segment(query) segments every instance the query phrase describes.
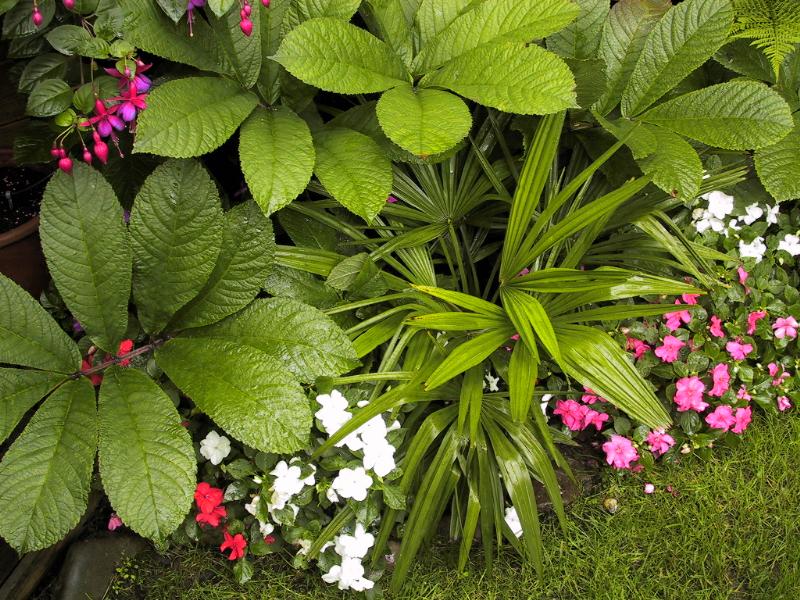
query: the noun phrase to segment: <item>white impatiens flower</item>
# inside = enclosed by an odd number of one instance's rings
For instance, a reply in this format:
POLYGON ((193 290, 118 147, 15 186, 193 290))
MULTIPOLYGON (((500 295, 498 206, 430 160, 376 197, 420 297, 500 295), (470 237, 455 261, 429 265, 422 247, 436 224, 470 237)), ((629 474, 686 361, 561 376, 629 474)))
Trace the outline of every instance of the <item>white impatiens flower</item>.
POLYGON ((800 255, 800 236, 791 234, 787 234, 782 241, 779 242, 778 246, 778 250, 783 250, 794 256, 800 255))
POLYGON ((359 523, 356 526, 354 533, 351 535, 344 534, 340 535, 335 538, 335 552, 343 558, 350 558, 363 559, 375 542, 375 538, 371 533, 367 533, 363 525, 359 523))
POLYGON ((552 399, 553 395, 551 394, 546 394, 542 396, 540 403, 540 408, 543 414, 547 417, 547 410, 549 405, 549 401, 552 399))
POLYGON ((766 223, 769 225, 773 224, 777 224, 778 220, 778 216, 780 208, 779 203, 771 207, 767 205, 766 219, 766 223))
POLYGON ((764 242, 764 237, 758 237, 750 243, 746 243, 742 240, 739 241, 739 255, 743 258, 754 258, 758 263, 762 260, 767 248, 764 242))
POLYGON ((508 507, 505 511, 505 515, 504 519, 506 523, 512 532, 516 537, 521 537, 523 531, 522 527, 517 511, 515 507, 508 507))
POLYGON ((342 560, 342 565, 333 565, 328 572, 321 577, 327 583, 338 583, 337 587, 342 590, 351 589, 358 591, 364 591, 370 589, 374 586, 374 582, 364 577, 364 568, 360 560, 355 558, 347 558, 342 560))
POLYGON ((212 430, 207 435, 200 443, 200 454, 214 465, 219 465, 229 454, 231 450, 230 440, 224 436, 220 436, 217 432, 212 430))
POLYGON ((336 503, 340 500, 336 492, 333 488, 328 488, 326 492, 326 498, 332 503, 336 503))
MULTIPOLYGON (((270 501, 267 506, 270 512, 284 508, 289 500, 295 495, 301 492, 304 486, 309 485, 314 485, 316 467, 312 466, 314 473, 302 479, 302 474, 301 467, 296 464, 289 465, 284 461, 280 461, 270 473, 275 477, 272 486, 273 493, 270 501)), ((297 459, 292 460, 293 464, 297 459)))
POLYGON ((260 500, 260 497, 257 495, 252 498, 250 503, 244 504, 244 509, 250 514, 255 516, 257 513, 260 500))
POLYGON ((758 206, 757 202, 746 207, 746 215, 742 216, 741 219, 746 225, 750 225, 762 217, 764 213, 763 209, 758 206))
POLYGON ((390 473, 395 469, 396 465, 394 458, 395 448, 384 439, 382 440, 373 442, 364 446, 363 452, 364 454, 363 464, 365 469, 369 469, 373 471, 380 477, 384 477, 390 473))
POLYGON ((499 390, 498 384, 501 378, 497 377, 493 377, 488 371, 485 375, 485 382, 482 389, 488 389, 489 392, 498 392, 499 390))
MULTIPOLYGON (((742 229, 742 227, 739 223, 737 219, 733 219, 729 221, 728 226, 728 230, 731 231, 738 231, 742 229)), ((727 231, 726 234, 727 236, 727 231)))
POLYGON ((271 534, 274 530, 274 526, 272 523, 259 521, 259 529, 262 536, 265 537, 271 534))
POLYGON ((381 415, 377 415, 368 421, 355 432, 359 435, 364 445, 385 442, 386 436, 388 432, 384 419, 381 415))
POLYGON ((337 390, 332 390, 330 394, 322 394, 317 396, 316 401, 322 407, 315 413, 315 417, 320 420, 326 433, 332 435, 338 431, 352 416, 348 409, 348 400, 337 390))
POLYGON ((362 501, 366 499, 369 487, 373 484, 372 476, 368 475, 363 467, 356 467, 356 469, 346 468, 341 469, 336 477, 332 482, 331 487, 338 496, 344 498, 351 498, 357 501, 362 501))
POLYGON ((698 233, 702 233, 709 229, 719 233, 725 231, 725 223, 721 219, 711 216, 708 211, 703 211, 700 219, 695 222, 695 227, 698 233))
POLYGON ((708 213, 713 217, 717 219, 722 220, 733 211, 734 204, 734 200, 733 196, 728 195, 720 191, 713 191, 703 195, 700 197, 708 201, 708 213))

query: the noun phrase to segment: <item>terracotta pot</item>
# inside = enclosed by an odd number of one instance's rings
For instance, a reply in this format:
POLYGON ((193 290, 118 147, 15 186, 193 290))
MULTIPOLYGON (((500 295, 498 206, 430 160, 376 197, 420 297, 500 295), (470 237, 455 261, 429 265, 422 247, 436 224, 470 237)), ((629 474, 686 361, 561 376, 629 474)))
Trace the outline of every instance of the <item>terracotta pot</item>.
POLYGON ((0 273, 7 276, 29 292, 33 296, 37 299, 48 283, 49 276, 42 251, 38 232, 39 220, 37 215, 25 223, 7 232, 0 235, 0 273))

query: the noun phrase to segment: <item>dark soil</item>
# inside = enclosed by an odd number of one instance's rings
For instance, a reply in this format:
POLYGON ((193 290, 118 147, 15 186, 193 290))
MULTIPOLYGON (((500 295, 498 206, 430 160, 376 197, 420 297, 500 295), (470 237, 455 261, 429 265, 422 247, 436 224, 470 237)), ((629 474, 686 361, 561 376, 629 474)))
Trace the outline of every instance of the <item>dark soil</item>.
POLYGON ((39 212, 39 207, 45 186, 50 174, 40 169, 21 167, 0 167, 0 235, 28 221, 39 212))

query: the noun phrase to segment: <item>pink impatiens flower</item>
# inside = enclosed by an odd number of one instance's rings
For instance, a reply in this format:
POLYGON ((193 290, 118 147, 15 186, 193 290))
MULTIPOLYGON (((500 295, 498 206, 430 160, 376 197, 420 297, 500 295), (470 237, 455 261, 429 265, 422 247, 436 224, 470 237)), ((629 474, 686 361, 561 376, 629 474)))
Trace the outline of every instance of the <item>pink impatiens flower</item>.
POLYGON ((781 396, 777 398, 777 406, 779 411, 783 412, 791 408, 792 404, 787 396, 781 396))
POLYGON ((626 349, 634 352, 634 357, 637 359, 641 358, 650 348, 648 344, 643 341, 636 338, 627 337, 626 342, 626 349))
POLYGON ((753 350, 753 346, 750 344, 742 344, 740 340, 730 341, 726 344, 726 349, 734 360, 743 360, 753 350))
POLYGON ((725 333, 722 327, 722 322, 720 318, 713 314, 710 318, 710 323, 709 330, 711 334, 715 337, 721 338, 725 337, 725 333))
POLYGON ((584 393, 580 399, 587 404, 593 404, 596 402, 606 402, 606 400, 598 395, 591 389, 583 385, 584 393))
POLYGON ((659 429, 649 433, 646 439, 646 443, 647 443, 651 452, 657 457, 665 453, 675 444, 675 440, 670 435, 665 433, 663 429, 659 429))
POLYGON ((716 407, 714 411, 708 414, 705 418, 706 423, 711 427, 715 429, 720 429, 727 432, 736 422, 732 407, 728 405, 721 405, 716 407))
POLYGON ((775 337, 779 339, 786 337, 793 339, 797 336, 798 323, 792 315, 786 318, 781 317, 776 320, 772 327, 775 332, 775 337))
POLYGON ((749 406, 744 408, 737 408, 735 415, 735 424, 732 431, 737 434, 743 433, 752 420, 752 411, 749 406))
POLYGON ((713 380, 713 388, 708 392, 708 396, 721 397, 729 388, 730 377, 727 364, 723 363, 719 363, 713 368, 711 372, 713 380))
POLYGON ((700 412, 706 409, 709 405, 703 399, 703 394, 705 390, 705 385, 699 377, 695 376, 680 378, 676 383, 676 390, 674 400, 678 407, 678 412, 684 412, 690 410, 694 410, 700 412))
POLYGON ((751 400, 751 397, 746 388, 745 385, 741 385, 737 393, 737 399, 743 399, 749 401, 751 400))
POLYGON ((790 377, 790 373, 784 370, 782 365, 779 365, 773 362, 768 364, 768 369, 769 373, 773 378, 772 385, 776 387, 782 385, 786 379, 790 377))
POLYGON ((584 429, 584 420, 589 409, 575 400, 570 399, 556 402, 556 407, 554 414, 560 416, 563 423, 566 427, 572 431, 580 431, 584 429))
POLYGON ((749 273, 742 267, 740 265, 737 269, 738 278, 741 285, 746 285, 747 278, 749 277, 749 273))
POLYGON ((587 427, 594 425, 598 432, 602 429, 604 423, 606 423, 610 418, 608 414, 596 411, 589 409, 584 420, 584 426, 587 427))
POLYGON ((764 318, 768 315, 766 311, 761 310, 759 311, 754 311, 749 314, 747 319, 748 325, 747 334, 751 335, 756 332, 757 323, 759 320, 764 318))
POLYGON ((663 345, 656 348, 654 352, 657 357, 661 358, 663 362, 671 363, 677 360, 680 350, 686 343, 674 336, 668 335, 664 337, 663 345))
POLYGON ((700 294, 682 294, 681 298, 685 304, 690 305, 694 305, 698 304, 698 299, 700 296, 700 294))
POLYGON ((626 437, 616 434, 611 436, 611 439, 603 444, 602 448, 606 455, 606 460, 608 464, 617 469, 627 469, 631 468, 631 464, 636 461, 639 457, 638 453, 631 440, 626 437))
POLYGON ((116 513, 112 513, 107 524, 107 528, 109 531, 113 531, 122 526, 123 526, 123 521, 116 513))
MULTIPOLYGON (((692 318, 691 313, 687 310, 680 310, 673 312, 667 313, 663 315, 666 322, 666 326, 670 331, 674 331, 680 327, 682 323, 689 323, 692 318)), ((680 300, 676 299, 674 304, 681 305, 680 300)))

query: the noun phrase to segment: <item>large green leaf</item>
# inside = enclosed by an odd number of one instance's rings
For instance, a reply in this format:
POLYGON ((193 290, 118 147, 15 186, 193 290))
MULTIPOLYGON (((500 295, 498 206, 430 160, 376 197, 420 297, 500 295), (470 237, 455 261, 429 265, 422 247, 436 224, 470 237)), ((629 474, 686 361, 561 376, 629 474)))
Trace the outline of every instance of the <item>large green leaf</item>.
POLYGON ((781 201, 800 198, 800 144, 800 117, 795 116, 795 126, 791 133, 777 143, 759 150, 755 154, 755 163, 759 177, 765 188, 776 200, 781 201))
POLYGON ((609 12, 603 28, 598 55, 606 63, 607 89, 596 105, 596 109, 602 114, 606 114, 618 104, 643 49, 648 35, 659 19, 673 5, 669 0, 620 0, 609 12))
POLYGON ((579 59, 590 59, 596 56, 600 41, 602 28, 609 12, 610 0, 574 0, 580 8, 580 13, 576 19, 565 27, 547 37, 547 48, 563 57, 569 57, 579 59))
POLYGON ((284 33, 311 19, 323 17, 329 17, 348 22, 358 10, 361 0, 293 0, 289 6, 283 21, 282 28, 284 33))
POLYGON ((22 369, 0 368, 0 444, 10 435, 27 411, 46 395, 55 385, 64 380, 63 375, 47 372, 22 369))
POLYGON ((762 83, 751 81, 732 81, 711 86, 677 97, 653 108, 639 117, 644 121, 656 124, 709 145, 727 149, 740 150, 760 148, 774 144, 788 134, 793 126, 791 110, 781 95, 762 83))
POLYGON ((591 327, 575 325, 557 325, 556 332, 562 352, 562 366, 566 373, 611 402, 631 417, 653 429, 669 427, 670 417, 648 384, 613 338, 602 331, 591 327))
POLYGON ((703 174, 703 165, 697 153, 691 145, 680 136, 665 129, 657 127, 648 127, 647 132, 652 135, 655 142, 654 152, 640 160, 639 164, 645 174, 650 176, 655 184, 668 193, 682 199, 689 200, 696 198, 698 193, 703 174))
POLYGON ((158 4, 167 15, 176 23, 181 19, 186 12, 188 3, 181 0, 155 0, 158 4))
POLYGON ((274 260, 275 245, 271 221, 265 217, 257 205, 251 201, 236 206, 225 214, 221 249, 214 268, 205 285, 195 298, 181 310, 169 327, 179 329, 204 326, 218 321, 240 310, 249 304, 260 291, 272 268, 274 260))
POLYGON ((256 109, 243 125, 240 133, 239 150, 242 170, 251 192, 265 214, 269 215, 287 205, 303 191, 310 180, 315 160, 315 152, 308 125, 289 108, 279 107, 273 110, 256 109))
POLYGON ((670 9, 649 33, 632 74, 623 94, 621 108, 624 116, 636 116, 673 88, 690 73, 705 62, 724 43, 733 22, 733 10, 729 0, 687 0, 670 9))
POLYGON ((411 85, 402 85, 384 93, 378 102, 376 108, 380 126, 389 138, 404 149, 417 155, 427 156, 443 152, 453 147, 468 134, 472 123, 471 115, 467 106, 461 99, 445 91, 426 89, 415 90, 411 85))
POLYGON ((97 170, 77 162, 71 174, 58 171, 48 183, 42 203, 40 232, 43 250, 53 279, 65 303, 97 345, 108 351, 115 351, 126 333, 131 285, 131 270, 132 262, 127 230, 123 220, 123 210, 117 199, 111 186, 97 170))
POLYGON ((218 43, 222 51, 227 57, 232 66, 236 78, 243 87, 248 88, 253 87, 258 79, 262 64, 262 49, 260 19, 263 11, 254 5, 249 18, 253 25, 252 33, 248 36, 243 35, 240 25, 242 18, 237 10, 231 10, 218 18, 209 18, 218 43))
POLYGON ((414 73, 423 74, 473 50, 500 42, 518 42, 525 43, 542 38, 564 27, 578 15, 578 6, 567 0, 496 0, 492 2, 478 3, 476 8, 469 10, 454 20, 428 43, 414 60, 414 73))
POLYGON ((48 398, 7 453, 0 464, 0 501, 5 508, 0 514, 0 535, 21 553, 45 548, 60 540, 76 525, 86 509, 97 440, 96 410, 94 389, 86 378, 66 382, 48 398))
POLYGON ((282 23, 292 0, 272 0, 268 9, 264 11, 260 18, 262 46, 262 67, 258 82, 258 89, 263 98, 270 104, 276 104, 280 97, 281 76, 286 74, 282 66, 271 59, 279 47, 282 37, 282 23))
POLYGON ((458 375, 472 367, 478 365, 514 335, 515 329, 510 325, 490 329, 462 343, 453 349, 437 367, 425 383, 425 390, 432 390, 446 383, 458 375))
POLYGON ((80 368, 81 356, 77 346, 58 325, 41 305, 15 283, 0 273, 0 363, 4 363, 54 371, 62 373, 72 373, 80 368))
POLYGON ((70 106, 73 98, 73 92, 70 86, 62 79, 57 79, 53 78, 40 81, 34 86, 27 100, 26 114, 38 117, 50 117, 59 114, 70 106))
POLYGON ((542 305, 534 296, 513 288, 503 288, 501 295, 507 313, 522 339, 531 351, 534 357, 538 359, 536 344, 537 340, 542 344, 556 361, 560 362, 560 352, 558 342, 550 318, 542 305))
POLYGON ((329 194, 349 210, 369 222, 382 210, 392 189, 393 175, 390 161, 375 141, 369 137, 353 130, 341 128, 331 128, 314 133, 314 143, 316 151, 316 161, 314 172, 329 194))
POLYGON ((160 166, 147 178, 135 200, 130 221, 130 228, 134 257, 133 294, 137 304, 139 319, 146 331, 153 333, 160 331, 177 311, 195 297, 203 288, 212 272, 222 244, 222 215, 216 186, 202 166, 194 161, 168 161, 160 166))
POLYGON ((286 35, 274 58, 291 73, 303 81, 327 91, 348 94, 379 92, 411 80, 402 62, 389 46, 363 29, 335 18, 318 18, 304 22, 286 35))
POLYGON ((427 44, 449 25, 452 21, 473 4, 473 0, 421 0, 415 16, 415 22, 419 37, 419 46, 424 48, 427 44))
POLYGON ((342 330, 327 316, 319 310, 290 298, 272 298, 255 301, 243 311, 219 323, 190 333, 193 337, 219 339, 253 347, 281 362, 284 369, 290 372, 301 381, 310 383, 323 376, 337 376, 356 367, 358 362, 353 346, 342 330))
POLYGON ((217 17, 221 17, 225 15, 231 8, 236 2, 236 0, 208 0, 208 6, 211 10, 217 17))
POLYGON ((67 65, 67 59, 62 55, 54 53, 44 53, 30 60, 23 70, 19 78, 18 88, 20 92, 29 93, 39 81, 47 79, 58 79, 63 78, 66 73, 67 65))
POLYGON ((300 386, 281 361, 252 347, 213 339, 177 339, 169 340, 156 354, 157 361, 175 384, 194 401, 196 405, 224 429, 244 443, 264 452, 293 453, 308 446, 312 417, 308 399, 300 386))
POLYGON ((254 94, 242 89, 240 85, 230 80, 210 77, 189 77, 168 82, 156 87, 148 96, 148 108, 138 117, 137 132, 134 147, 134 152, 148 152, 163 156, 182 158, 202 155, 214 150, 228 139, 257 104, 258 100, 254 94))
POLYGON ((113 367, 105 372, 99 399, 99 465, 104 488, 114 509, 126 525, 141 535, 160 542, 176 529, 190 509, 196 481, 196 461, 191 439, 172 401, 160 387, 141 370, 113 367))
POLYGON ((503 42, 477 48, 450 61, 444 67, 424 78, 420 85, 446 87, 474 101, 507 112, 522 114, 547 114, 556 112, 576 105, 575 82, 570 70, 562 59, 536 45, 527 46, 521 43, 503 42))

